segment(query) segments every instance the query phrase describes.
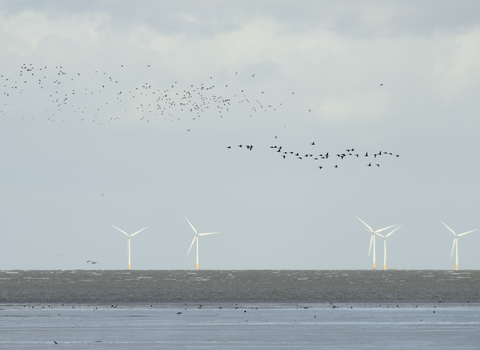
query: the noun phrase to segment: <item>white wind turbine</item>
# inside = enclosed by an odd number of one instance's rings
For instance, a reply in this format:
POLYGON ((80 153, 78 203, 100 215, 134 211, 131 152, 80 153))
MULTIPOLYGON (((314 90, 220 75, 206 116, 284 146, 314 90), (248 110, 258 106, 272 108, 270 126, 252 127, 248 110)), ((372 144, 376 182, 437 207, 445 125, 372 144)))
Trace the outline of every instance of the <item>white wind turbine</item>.
POLYGON ((383 237, 384 241, 384 264, 383 269, 386 270, 386 261, 387 257, 386 244, 386 238, 390 236, 392 234, 398 229, 402 226, 401 225, 397 227, 392 231, 386 235, 384 236, 378 233, 374 233, 377 235, 383 237))
POLYGON ((460 237, 472 232, 476 231, 477 229, 466 232, 459 234, 457 234, 450 228, 444 223, 441 220, 441 223, 449 229, 454 235, 455 236, 454 239, 452 248, 451 257, 453 256, 453 252, 456 247, 456 261, 455 270, 458 271, 458 237, 460 237))
POLYGON ((190 225, 195 233, 195 236, 187 253, 187 256, 196 240, 196 270, 199 270, 199 253, 198 246, 199 236, 206 236, 204 235, 216 234, 220 232, 204 233, 197 233, 196 229, 193 226, 187 218, 185 217, 187 221, 190 225))
POLYGON ((378 230, 374 230, 368 225, 358 217, 356 218, 359 219, 368 229, 366 230, 372 233, 372 234, 370 242, 369 255, 373 244, 373 270, 377 269, 376 268, 375 253, 375 235, 385 230, 394 226, 396 225, 392 225, 378 230))
POLYGON ((134 236, 147 228, 148 228, 148 226, 130 235, 118 228, 113 225, 110 226, 112 226, 121 232, 128 236, 128 268, 130 271, 131 267, 131 253, 130 238, 134 236))

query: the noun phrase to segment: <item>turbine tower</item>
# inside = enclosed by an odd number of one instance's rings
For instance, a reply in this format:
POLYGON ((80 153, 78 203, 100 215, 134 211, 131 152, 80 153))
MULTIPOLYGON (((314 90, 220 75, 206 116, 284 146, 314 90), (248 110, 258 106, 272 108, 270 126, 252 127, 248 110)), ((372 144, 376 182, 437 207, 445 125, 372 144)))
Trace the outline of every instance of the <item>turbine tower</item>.
POLYGON ((216 234, 220 232, 204 233, 197 233, 196 229, 193 226, 190 222, 185 215, 185 218, 192 228, 195 233, 195 236, 187 253, 187 256, 196 240, 196 270, 199 270, 199 253, 198 244, 199 236, 203 236, 212 234, 216 234))
POLYGON ((127 245, 128 243, 128 270, 131 270, 131 251, 130 238, 134 236, 147 228, 148 228, 148 226, 130 235, 118 228, 113 225, 110 226, 112 226, 121 232, 128 236, 127 245))
POLYGON ((445 226, 453 233, 455 237, 454 237, 451 255, 452 258, 453 254, 454 248, 456 252, 456 260, 455 271, 458 271, 458 237, 460 237, 472 232, 476 231, 477 229, 462 233, 461 234, 457 234, 450 228, 444 223, 441 220, 441 223, 445 226))
POLYGON ((370 242, 370 246, 368 255, 370 255, 370 253, 373 243, 373 270, 377 269, 376 268, 375 253, 375 235, 385 230, 394 226, 396 225, 392 225, 378 230, 374 230, 368 225, 358 217, 357 218, 368 228, 367 231, 368 231, 371 233, 372 233, 370 242))
POLYGON ((383 237, 384 241, 384 264, 383 269, 386 270, 386 261, 387 257, 386 244, 386 238, 388 237, 392 234, 398 229, 402 226, 400 225, 392 231, 386 235, 384 236, 378 233, 375 234, 382 237, 383 237))

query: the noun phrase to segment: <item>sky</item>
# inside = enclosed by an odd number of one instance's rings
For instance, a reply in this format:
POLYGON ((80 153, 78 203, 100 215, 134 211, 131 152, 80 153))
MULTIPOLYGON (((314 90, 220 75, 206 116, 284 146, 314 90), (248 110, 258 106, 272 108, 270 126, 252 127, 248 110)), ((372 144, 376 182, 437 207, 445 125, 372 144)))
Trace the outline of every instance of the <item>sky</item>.
MULTIPOLYGON (((186 216, 199 233, 221 232, 199 238, 200 269, 372 269, 372 254, 368 255, 371 236, 357 216, 374 229, 402 225, 387 240, 387 269, 454 269, 456 260, 450 256, 454 236, 440 221, 458 233, 480 229, 479 97, 480 89, 480 2, 471 1, 232 1, 0 1, 0 228, 0 269, 127 269, 127 238, 111 224, 130 234, 149 226, 131 239, 132 269, 195 269, 195 250, 186 256, 194 235, 186 216)), ((459 238, 459 269, 479 269, 480 230, 459 238)), ((376 237, 377 269, 383 266, 383 238, 376 237)))

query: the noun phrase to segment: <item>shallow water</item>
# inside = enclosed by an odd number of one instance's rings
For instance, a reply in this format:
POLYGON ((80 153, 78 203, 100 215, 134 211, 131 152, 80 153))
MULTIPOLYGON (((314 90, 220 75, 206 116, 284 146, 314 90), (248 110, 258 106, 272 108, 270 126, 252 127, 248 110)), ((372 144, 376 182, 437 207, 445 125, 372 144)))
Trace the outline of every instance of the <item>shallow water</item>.
POLYGON ((417 270, 413 271, 399 270, 382 271, 346 270, 277 270, 225 270, 185 271, 147 270, 133 271, 73 270, 71 271, 0 271, 0 303, 48 303, 103 304, 119 303, 126 304, 163 303, 331 303, 480 303, 480 271, 459 271, 417 270))

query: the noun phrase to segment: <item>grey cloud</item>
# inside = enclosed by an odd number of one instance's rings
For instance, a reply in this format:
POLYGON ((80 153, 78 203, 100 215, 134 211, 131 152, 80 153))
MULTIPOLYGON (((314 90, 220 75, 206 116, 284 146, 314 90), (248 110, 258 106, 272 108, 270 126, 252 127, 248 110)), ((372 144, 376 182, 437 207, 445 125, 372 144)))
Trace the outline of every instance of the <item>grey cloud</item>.
POLYGON ((6 1, 0 7, 4 14, 13 15, 26 10, 38 11, 50 16, 56 16, 78 14, 95 14, 104 13, 110 16, 112 25, 116 30, 127 29, 133 26, 146 25, 156 31, 166 35, 174 35, 182 33, 192 37, 212 36, 222 32, 235 31, 243 24, 256 19, 274 20, 284 27, 285 32, 295 33, 324 28, 346 36, 359 37, 418 35, 430 35, 436 31, 450 30, 461 30, 477 24, 480 5, 479 1, 462 1, 461 6, 457 3, 449 1, 421 2, 415 1, 398 1, 394 2, 374 1, 257 1, 135 1, 96 1, 92 0, 67 2, 58 0, 42 1, 6 1), (371 22, 366 14, 367 11, 383 13, 388 17, 378 23, 371 22))

